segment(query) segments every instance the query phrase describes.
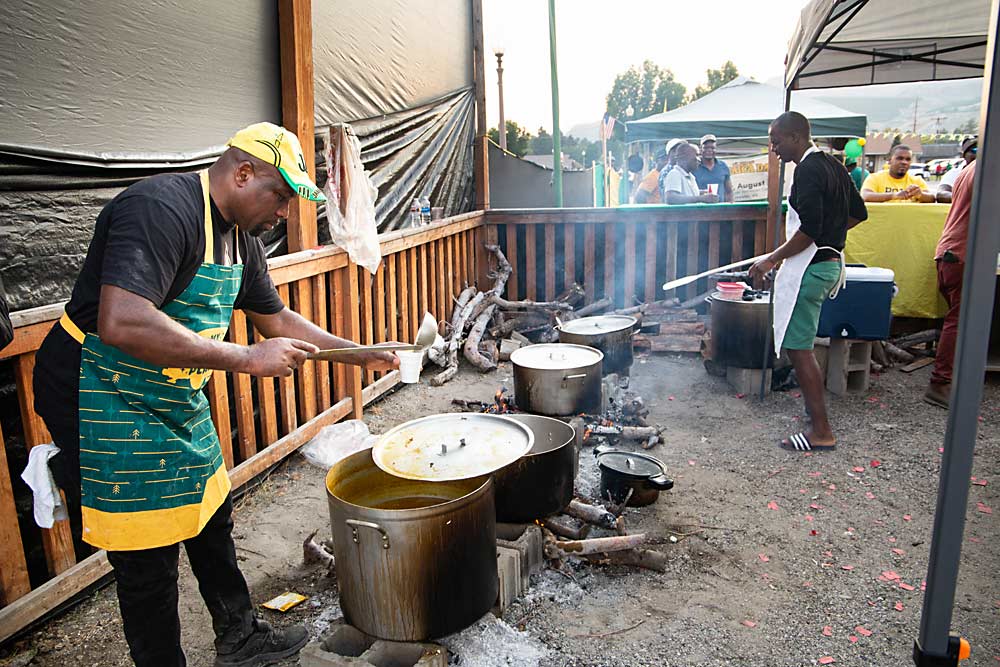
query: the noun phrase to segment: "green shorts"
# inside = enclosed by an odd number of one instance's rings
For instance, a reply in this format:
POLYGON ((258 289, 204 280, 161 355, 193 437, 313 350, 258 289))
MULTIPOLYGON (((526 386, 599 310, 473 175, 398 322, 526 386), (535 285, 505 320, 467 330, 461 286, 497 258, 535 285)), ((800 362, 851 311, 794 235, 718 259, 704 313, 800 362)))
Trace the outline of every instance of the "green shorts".
POLYGON ((813 350, 822 305, 839 279, 841 267, 839 261, 822 261, 808 266, 803 276, 798 295, 785 336, 782 347, 786 349, 799 350, 813 350))

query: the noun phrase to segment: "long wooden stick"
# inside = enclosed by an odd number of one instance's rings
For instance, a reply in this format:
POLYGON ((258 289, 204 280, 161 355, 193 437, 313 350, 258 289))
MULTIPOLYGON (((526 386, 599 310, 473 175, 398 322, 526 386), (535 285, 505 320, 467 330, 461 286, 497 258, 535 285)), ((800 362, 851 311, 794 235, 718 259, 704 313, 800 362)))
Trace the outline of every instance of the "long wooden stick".
POLYGON ((693 275, 667 282, 663 284, 662 288, 665 292, 691 283, 703 278, 738 267, 753 263, 768 256, 769 252, 752 258, 743 260, 693 275))

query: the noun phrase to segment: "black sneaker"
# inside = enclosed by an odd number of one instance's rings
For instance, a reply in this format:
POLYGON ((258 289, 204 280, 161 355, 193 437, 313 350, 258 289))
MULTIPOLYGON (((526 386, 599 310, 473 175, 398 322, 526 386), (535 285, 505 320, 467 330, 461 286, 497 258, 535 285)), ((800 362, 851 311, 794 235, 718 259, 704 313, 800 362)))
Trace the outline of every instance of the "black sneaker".
POLYGON ((255 631, 240 648, 230 653, 217 655, 214 667, 264 667, 294 655, 308 642, 308 633, 304 627, 299 625, 281 629, 275 629, 266 622, 257 620, 255 631))

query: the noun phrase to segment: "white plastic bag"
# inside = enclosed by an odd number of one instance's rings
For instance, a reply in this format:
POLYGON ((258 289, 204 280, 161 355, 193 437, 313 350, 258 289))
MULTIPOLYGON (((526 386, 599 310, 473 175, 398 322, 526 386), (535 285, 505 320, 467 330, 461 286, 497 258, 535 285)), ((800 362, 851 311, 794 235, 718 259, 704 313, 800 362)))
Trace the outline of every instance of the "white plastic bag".
POLYGON ((362 163, 360 142, 348 125, 338 125, 330 128, 325 148, 325 155, 328 177, 324 190, 328 200, 326 212, 332 242, 347 251, 351 260, 374 274, 381 262, 381 257, 375 211, 375 203, 378 193, 362 163))
POLYGON ((327 470, 339 461, 359 451, 372 447, 379 437, 370 433, 368 427, 362 420, 348 420, 324 427, 314 438, 301 448, 301 452, 308 462, 321 468, 327 470))

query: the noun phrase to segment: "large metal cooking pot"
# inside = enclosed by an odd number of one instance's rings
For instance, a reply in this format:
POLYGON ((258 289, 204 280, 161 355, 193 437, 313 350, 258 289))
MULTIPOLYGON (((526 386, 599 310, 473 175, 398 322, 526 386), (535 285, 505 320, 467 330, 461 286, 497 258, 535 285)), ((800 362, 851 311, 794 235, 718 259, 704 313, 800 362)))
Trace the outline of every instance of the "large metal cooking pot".
POLYGON ((588 346, 600 350, 604 355, 602 370, 604 375, 615 373, 627 375, 633 362, 633 347, 632 336, 637 324, 637 318, 623 315, 600 315, 581 318, 561 323, 557 328, 560 342, 588 346))
MULTIPOLYGON (((769 338, 770 320, 768 294, 758 294, 751 300, 728 300, 720 297, 720 293, 716 292, 705 300, 710 304, 711 316, 711 344, 713 361, 720 366, 742 368, 760 368, 765 344, 769 338)), ((767 357, 768 368, 773 367, 774 357, 772 340, 767 357)))
POLYGON ((496 517, 498 522, 522 523, 549 516, 563 510, 573 498, 574 481, 578 470, 578 451, 575 444, 576 432, 572 426, 558 419, 537 415, 513 414, 504 416, 528 427, 534 435, 534 443, 531 450, 516 461, 496 472, 494 476, 496 500, 496 517))
POLYGON ((584 413, 599 413, 601 409, 601 384, 603 352, 590 347, 563 343, 545 343, 526 346, 514 351, 511 356, 514 372, 515 398, 518 407, 527 412, 553 416, 574 415, 584 413))
POLYGON ((385 473, 374 464, 371 450, 363 450, 340 461, 331 468, 326 479, 341 607, 347 622, 369 635, 395 641, 421 641, 450 634, 473 623, 494 605, 498 593, 493 480, 488 476, 452 481, 406 480, 385 473))

